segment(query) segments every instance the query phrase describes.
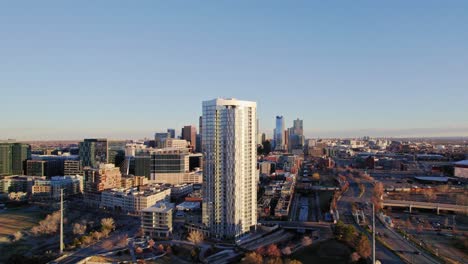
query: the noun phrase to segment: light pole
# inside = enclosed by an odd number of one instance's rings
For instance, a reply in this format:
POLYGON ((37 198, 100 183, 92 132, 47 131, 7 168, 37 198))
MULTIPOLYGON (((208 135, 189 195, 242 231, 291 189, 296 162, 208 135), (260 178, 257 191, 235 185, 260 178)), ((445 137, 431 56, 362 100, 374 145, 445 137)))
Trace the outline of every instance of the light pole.
POLYGON ((60 192, 60 255, 63 254, 64 245, 63 240, 63 189, 61 189, 60 192))
POLYGON ((372 230, 372 264, 375 264, 375 205, 376 204, 372 203, 372 216, 373 222, 372 220, 373 225, 372 230))

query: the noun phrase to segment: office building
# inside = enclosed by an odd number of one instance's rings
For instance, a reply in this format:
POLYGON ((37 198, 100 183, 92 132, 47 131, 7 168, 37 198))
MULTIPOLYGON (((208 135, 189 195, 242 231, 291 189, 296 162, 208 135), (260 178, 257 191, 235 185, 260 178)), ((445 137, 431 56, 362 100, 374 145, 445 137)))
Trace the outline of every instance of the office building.
POLYGON ((182 139, 175 139, 169 138, 171 139, 167 139, 165 143, 164 148, 184 149, 188 149, 187 150, 190 148, 190 144, 186 140, 182 139))
POLYGON ((216 99, 203 102, 203 117, 202 146, 205 157, 203 187, 203 222, 209 230, 211 237, 236 239, 250 231, 257 223, 256 199, 257 193, 257 178, 258 180, 256 153, 256 102, 241 101, 234 99, 216 99))
POLYGON ((276 116, 276 126, 274 132, 274 143, 275 141, 274 148, 276 150, 284 150, 285 148, 285 142, 284 137, 285 129, 285 125, 283 116, 276 116))
POLYGON ((126 142, 124 141, 109 141, 108 144, 108 159, 107 163, 117 165, 115 166, 120 167, 125 158, 125 152, 126 142))
POLYGON ((4 142, 0 142, 0 176, 14 175, 24 175, 26 172, 26 161, 31 158, 31 149, 30 145, 22 143, 18 143, 13 141, 6 141, 4 142))
POLYGON ((151 152, 151 169, 150 176, 152 181, 159 183, 180 184, 185 174, 189 172, 189 153, 187 149, 183 149, 165 148, 166 149, 161 149, 151 152))
POLYGON ((29 160, 25 163, 27 164, 26 175, 31 176, 44 176, 48 177, 57 176, 63 175, 63 160, 29 160))
POLYGON ((175 129, 167 129, 167 133, 168 133, 170 138, 176 138, 176 134, 175 129))
POLYGON ((107 139, 85 139, 84 141, 79 143, 79 154, 81 163, 83 167, 87 167, 98 168, 100 164, 108 164, 108 143, 107 139))
POLYGON ((181 138, 189 142, 191 151, 195 151, 196 147, 196 138, 197 134, 196 127, 194 126, 184 126, 182 129, 182 136, 181 138))
POLYGON ((65 160, 64 163, 64 175, 83 175, 83 169, 82 171, 81 161, 77 160, 65 160))
POLYGON ((174 204, 161 202, 151 207, 142 210, 141 219, 141 227, 143 231, 144 235, 148 236, 152 238, 159 238, 166 239, 172 237, 173 226, 172 224, 174 204))

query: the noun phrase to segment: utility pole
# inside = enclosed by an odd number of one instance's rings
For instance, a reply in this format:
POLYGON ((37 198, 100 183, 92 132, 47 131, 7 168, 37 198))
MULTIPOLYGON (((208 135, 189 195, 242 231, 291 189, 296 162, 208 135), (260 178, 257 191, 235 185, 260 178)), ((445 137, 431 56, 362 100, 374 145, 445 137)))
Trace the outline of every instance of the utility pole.
POLYGON ((372 203, 372 216, 373 222, 372 220, 373 225, 372 230, 372 264, 375 264, 375 242, 376 244, 375 237, 375 205, 376 204, 372 203))
POLYGON ((64 245, 63 240, 63 189, 61 189, 60 192, 60 255, 63 254, 64 245))

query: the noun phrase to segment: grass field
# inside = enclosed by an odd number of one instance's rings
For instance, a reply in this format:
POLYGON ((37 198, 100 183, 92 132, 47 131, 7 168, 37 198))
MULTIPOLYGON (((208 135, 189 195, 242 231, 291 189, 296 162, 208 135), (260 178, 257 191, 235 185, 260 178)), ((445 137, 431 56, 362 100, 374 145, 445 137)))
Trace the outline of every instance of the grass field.
POLYGON ((8 237, 18 231, 23 231, 29 229, 38 223, 42 219, 44 215, 39 208, 33 207, 26 208, 21 208, 7 209, 4 211, 0 212, 0 243, 8 241, 8 237))

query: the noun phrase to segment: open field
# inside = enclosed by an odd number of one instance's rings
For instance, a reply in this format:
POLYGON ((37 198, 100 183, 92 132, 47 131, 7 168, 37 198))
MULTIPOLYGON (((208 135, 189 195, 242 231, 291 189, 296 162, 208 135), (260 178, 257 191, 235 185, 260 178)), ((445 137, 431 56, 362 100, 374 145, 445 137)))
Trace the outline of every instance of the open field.
POLYGON ((44 213, 40 209, 36 207, 30 207, 26 208, 19 208, 7 209, 4 211, 0 212, 0 244, 4 243, 9 241, 9 236, 13 235, 16 231, 23 231, 29 229, 38 223, 44 217, 44 213))

